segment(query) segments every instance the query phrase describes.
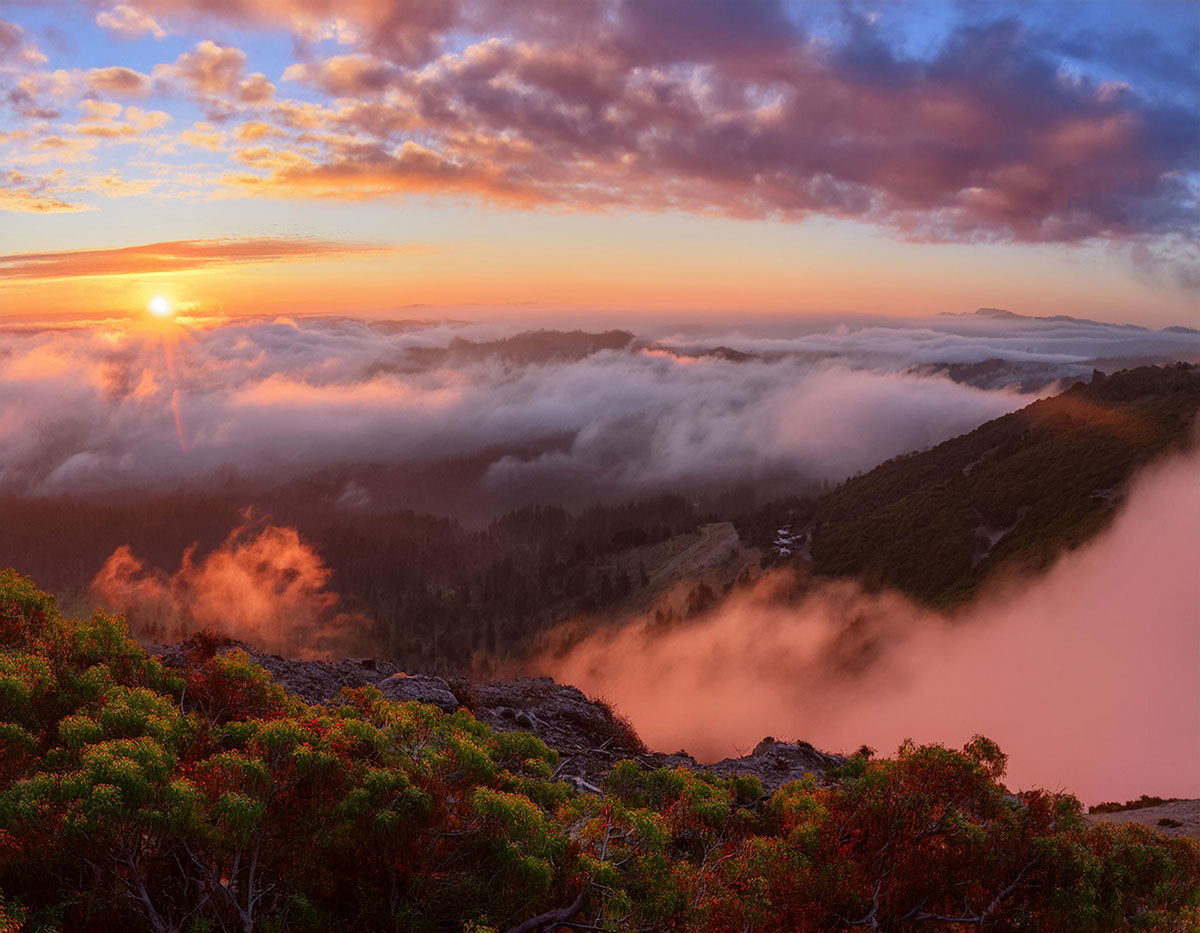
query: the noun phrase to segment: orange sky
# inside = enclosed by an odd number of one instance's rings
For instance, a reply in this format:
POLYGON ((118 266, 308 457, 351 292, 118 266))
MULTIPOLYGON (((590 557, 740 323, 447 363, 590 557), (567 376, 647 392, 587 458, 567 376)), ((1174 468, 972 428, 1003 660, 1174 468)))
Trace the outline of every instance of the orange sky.
POLYGON ((904 243, 888 239, 860 224, 819 222, 786 228, 774 221, 697 220, 676 216, 582 216, 549 218, 481 210, 475 226, 497 228, 495 239, 485 234, 463 241, 401 242, 249 237, 162 242, 86 250, 22 253, 0 258, 4 315, 26 317, 139 313, 156 294, 194 312, 219 314, 344 313, 402 317, 491 316, 519 306, 524 313, 611 312, 614 316, 649 311, 728 315, 743 311, 793 313, 860 312, 913 315, 999 306, 1030 314, 1063 313, 1116 321, 1133 320, 1159 325, 1187 322, 1193 310, 1189 297, 1143 280, 1101 248, 1050 251, 1031 247, 904 243), (500 230, 506 223, 519 230, 523 235, 505 237, 500 230))
POLYGON ((59 2, 7 8, 0 22, 0 96, 6 108, 0 138, 0 315, 24 317, 138 313, 156 293, 203 313, 367 314, 488 315, 515 306, 550 313, 873 313, 912 315, 998 306, 1026 314, 1064 314, 1153 325, 1196 324, 1198 152, 1196 69, 1188 42, 1200 29, 1196 4, 1107 5, 1032 4, 1006 14, 983 5, 895 4, 868 16, 835 4, 774 2, 690 7, 684 30, 665 3, 616 2, 603 17, 586 4, 563 4, 526 17, 506 5, 467 7, 371 0, 336 5, 309 0, 208 4, 192 0, 141 0, 122 4, 59 2), (1112 42, 1134 29, 1146 54, 1116 56, 1112 42))

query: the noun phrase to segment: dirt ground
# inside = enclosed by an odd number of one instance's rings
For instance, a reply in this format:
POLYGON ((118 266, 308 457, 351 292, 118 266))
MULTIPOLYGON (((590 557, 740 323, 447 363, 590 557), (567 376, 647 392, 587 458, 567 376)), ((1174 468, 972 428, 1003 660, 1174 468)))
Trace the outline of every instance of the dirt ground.
POLYGON ((1157 806, 1107 813, 1088 814, 1087 819, 1092 822, 1104 821, 1120 824, 1133 822, 1148 826, 1173 836, 1186 835, 1200 840, 1200 799, 1191 799, 1170 802, 1157 806), (1165 820, 1181 823, 1179 826, 1160 825, 1159 820, 1165 820))

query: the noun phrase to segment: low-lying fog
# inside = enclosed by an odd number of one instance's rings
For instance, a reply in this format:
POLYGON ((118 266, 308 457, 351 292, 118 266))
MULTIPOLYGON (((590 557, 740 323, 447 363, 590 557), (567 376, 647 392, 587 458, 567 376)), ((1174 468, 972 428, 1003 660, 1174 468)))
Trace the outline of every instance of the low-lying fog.
POLYGON ((822 748, 852 750, 863 742, 889 755, 905 737, 960 746, 977 732, 992 737, 1009 755, 1009 785, 1067 789, 1089 801, 1135 798, 1143 793, 1195 797, 1200 778, 1200 450, 1151 466, 1138 478, 1111 528, 1079 549, 1066 554, 1044 575, 1001 582, 951 617, 922 610, 898 594, 867 594, 851 582, 827 583, 798 605, 774 598, 788 580, 769 576, 753 591, 737 593, 696 622, 663 630, 649 615, 594 633, 564 655, 539 657, 532 668, 613 702, 654 748, 684 748, 705 761, 746 752, 764 735, 807 740, 822 748), (875 659, 863 669, 848 671, 843 661, 847 647, 869 647, 875 659))
MULTIPOLYGON (((500 508, 551 500, 567 505, 756 482, 790 490, 810 481, 836 481, 897 454, 936 444, 1091 372, 1134 362, 1200 357, 1200 333, 987 314, 942 316, 920 321, 840 320, 733 328, 659 325, 632 335, 533 334, 505 342, 517 325, 355 321, 346 319, 180 320, 150 331, 126 320, 55 326, 7 325, 0 330, 0 492, 33 495, 178 488, 234 478, 268 485, 317 470, 341 470, 356 464, 430 464, 449 458, 482 457, 473 480, 500 508)), ((348 479, 344 504, 362 507, 390 491, 348 479)), ((444 502, 404 500, 398 504, 424 511, 454 510, 444 502)))

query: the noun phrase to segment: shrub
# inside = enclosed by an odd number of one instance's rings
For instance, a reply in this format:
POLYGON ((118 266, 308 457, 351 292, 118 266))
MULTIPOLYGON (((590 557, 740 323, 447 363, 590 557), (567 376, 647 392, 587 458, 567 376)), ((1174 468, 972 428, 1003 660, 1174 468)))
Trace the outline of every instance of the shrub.
POLYGON ((100 612, 87 620, 64 620, 27 579, 0 575, 0 781, 0 933, 22 929, 157 930, 504 930, 536 918, 610 930, 821 931, 857 926, 898 931, 950 929, 962 924, 1031 931, 1181 930, 1200 918, 1200 846, 1138 826, 1088 826, 1074 797, 1036 792, 1011 796, 1002 785, 1005 757, 992 741, 976 736, 962 751, 907 743, 890 759, 858 754, 824 784, 811 775, 765 797, 759 780, 619 762, 603 782, 605 793, 577 795, 552 777, 559 755, 530 734, 496 734, 463 710, 450 715, 420 703, 393 703, 372 688, 345 691, 335 707, 311 706, 287 695, 243 653, 199 654, 181 675, 167 670, 130 640, 121 619, 100 612))

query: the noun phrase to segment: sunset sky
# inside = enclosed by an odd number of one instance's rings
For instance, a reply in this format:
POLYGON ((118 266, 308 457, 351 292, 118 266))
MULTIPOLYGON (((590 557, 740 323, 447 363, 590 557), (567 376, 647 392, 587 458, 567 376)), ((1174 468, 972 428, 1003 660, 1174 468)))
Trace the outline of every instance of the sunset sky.
POLYGON ((0 316, 19 317, 140 314, 155 295, 202 314, 360 314, 397 317, 660 313, 731 318, 742 312, 922 314, 996 306, 1027 314, 1067 314, 1150 325, 1199 325, 1200 3, 982 4, 528 1, 511 4, 382 0, 140 0, 81 3, 8 1, 0 16, 0 316))

